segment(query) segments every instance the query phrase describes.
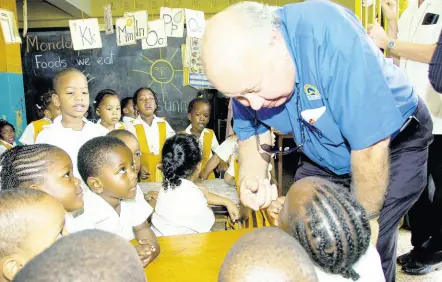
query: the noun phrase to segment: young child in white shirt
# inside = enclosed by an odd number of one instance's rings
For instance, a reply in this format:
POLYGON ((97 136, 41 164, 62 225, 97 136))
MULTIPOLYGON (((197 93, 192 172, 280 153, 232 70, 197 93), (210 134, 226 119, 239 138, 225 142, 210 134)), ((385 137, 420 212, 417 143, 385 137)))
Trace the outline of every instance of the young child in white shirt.
POLYGON ((99 92, 96 97, 94 102, 95 112, 100 118, 97 123, 107 130, 112 131, 118 129, 125 129, 124 123, 120 121, 121 117, 121 110, 120 99, 118 95, 114 90, 110 89, 104 89, 99 92))
MULTIPOLYGON (((159 246, 155 235, 152 231, 147 220, 153 209, 145 200, 143 194, 137 187, 137 174, 134 168, 133 153, 119 138, 108 136, 94 138, 86 142, 79 151, 78 160, 79 171, 83 180, 91 190, 84 195, 84 213, 75 219, 74 224, 82 225, 84 221, 92 222, 94 229, 101 229, 118 235, 129 241, 136 238, 139 243, 138 252, 144 266, 151 262, 159 253, 159 246)), ((77 230, 81 230, 81 226, 77 226, 77 230)))
POLYGON ((38 120, 33 121, 27 126, 19 140, 21 144, 28 145, 35 144, 36 139, 39 133, 43 130, 44 126, 51 124, 56 117, 60 115, 60 108, 56 107, 53 101, 53 96, 55 95, 55 91, 51 90, 40 97, 40 103, 36 105, 41 112, 43 112, 44 117, 38 120))
POLYGON ((376 249, 370 242, 371 229, 366 211, 347 191, 340 186, 324 179, 316 177, 307 177, 295 182, 290 189, 286 197, 281 197, 272 202, 268 210, 269 215, 275 220, 275 225, 298 240, 309 255, 314 264, 320 282, 349 281, 384 282, 385 278, 383 272, 380 257, 376 249))
POLYGON ((0 157, 0 164, 1 168, 0 175, 0 183, 1 190, 11 190, 23 188, 35 189, 43 191, 52 196, 63 204, 65 211, 69 213, 66 219, 66 224, 69 229, 70 222, 74 219, 70 213, 79 210, 83 207, 83 194, 80 185, 80 180, 73 176, 73 167, 72 162, 68 154, 61 149, 52 145, 46 144, 36 144, 34 145, 17 146, 8 151, 0 157))
POLYGON ((127 123, 131 123, 133 120, 137 118, 137 111, 135 110, 135 106, 132 97, 126 97, 121 100, 121 110, 122 122, 126 125, 127 123))
POLYGON ((192 182, 198 178, 202 163, 202 159, 201 150, 195 137, 187 134, 179 134, 166 140, 162 154, 162 167, 164 176, 163 187, 159 193, 154 213, 152 217, 152 224, 157 235, 169 236, 171 235, 188 234, 209 232, 215 222, 215 218, 213 213, 208 204, 222 205, 226 207, 233 221, 237 220, 239 215, 239 211, 236 205, 228 199, 208 192, 205 188, 199 187, 192 182))
MULTIPOLYGON (((206 128, 206 127, 210 120, 211 112, 211 106, 208 100, 199 97, 194 99, 189 103, 188 108, 188 118, 191 124, 186 128, 185 133, 190 134, 197 138, 199 141, 200 146, 202 150, 202 170, 204 170, 208 162, 212 156, 214 151, 218 148, 219 144, 215 134, 213 130, 206 128)), ((212 170, 205 179, 216 179, 212 170)))
POLYGON ((0 119, 0 155, 6 151, 16 146, 17 145, 15 141, 15 128, 12 124, 7 121, 2 119, 1 121, 0 119))
POLYGON ((161 173, 158 167, 161 162, 161 152, 166 139, 175 135, 175 131, 171 127, 168 122, 163 119, 156 116, 155 114, 158 108, 158 99, 156 94, 152 89, 143 87, 137 90, 132 98, 139 114, 138 118, 133 121, 134 128, 140 147, 142 153, 141 157, 142 171, 144 166, 147 170, 149 175, 148 179, 143 179, 140 181, 155 182, 161 182, 161 173))
POLYGON ((68 68, 55 75, 53 79, 53 87, 56 93, 54 96, 54 104, 61 109, 61 115, 54 119, 53 123, 45 127, 37 137, 36 144, 42 144, 44 143, 53 145, 62 149, 70 156, 73 163, 74 174, 77 178, 81 178, 78 172, 77 159, 78 151, 85 142, 95 137, 106 135, 108 131, 101 126, 88 121, 84 116, 88 110, 89 104, 89 98, 88 82, 85 75, 80 71, 74 68, 68 68))

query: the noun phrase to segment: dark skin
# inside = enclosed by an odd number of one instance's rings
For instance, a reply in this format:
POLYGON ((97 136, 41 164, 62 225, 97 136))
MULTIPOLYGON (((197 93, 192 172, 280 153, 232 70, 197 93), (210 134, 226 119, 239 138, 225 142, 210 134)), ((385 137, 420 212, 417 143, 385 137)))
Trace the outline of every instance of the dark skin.
POLYGON ((202 135, 201 134, 206 127, 210 119, 211 108, 209 104, 202 102, 200 102, 195 104, 191 112, 189 113, 188 114, 188 118, 191 123, 192 126, 190 130, 192 134, 193 135, 198 138, 202 135))
MULTIPOLYGON (((127 146, 116 147, 112 152, 109 152, 108 161, 102 167, 98 176, 94 177, 89 177, 87 181, 89 187, 109 204, 119 215, 121 211, 121 200, 133 199, 136 195, 137 183, 137 174, 134 168, 133 155, 127 146)), ((145 267, 159 255, 160 248, 156 237, 146 220, 144 223, 134 227, 134 231, 135 237, 139 244, 136 248, 141 261, 145 267)))
POLYGON ((138 112, 142 120, 148 124, 150 126, 151 126, 155 115, 154 115, 157 108, 157 106, 155 102, 155 98, 152 92, 148 90, 144 89, 145 90, 141 90, 137 98, 136 105, 136 109, 138 112))

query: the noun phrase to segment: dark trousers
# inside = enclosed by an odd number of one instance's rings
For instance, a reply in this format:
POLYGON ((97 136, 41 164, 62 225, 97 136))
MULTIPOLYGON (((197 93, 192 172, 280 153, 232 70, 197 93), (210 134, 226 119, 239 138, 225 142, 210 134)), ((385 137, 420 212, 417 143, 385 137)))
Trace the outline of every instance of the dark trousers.
MULTIPOLYGON (((396 253, 398 230, 398 226, 401 219, 418 199, 425 187, 427 182, 427 171, 428 147, 433 138, 432 133, 432 122, 428 110, 420 99, 418 107, 414 115, 419 121, 419 123, 413 121, 400 133, 390 142, 390 181, 388 187, 387 193, 379 218, 379 235, 377 244, 377 248, 381 258, 383 270, 387 282, 391 282, 395 281, 396 263, 396 253)), ((316 176, 325 178, 333 182, 344 185, 350 189, 351 179, 351 174, 339 175, 333 174, 330 170, 320 167, 303 155, 294 179, 297 180, 309 176, 316 176)))
POLYGON ((442 135, 434 135, 434 142, 429 146, 428 169, 428 179, 432 178, 433 182, 429 181, 424 191, 418 200, 409 211, 409 216, 412 234, 412 244, 417 255, 417 259, 421 262, 426 263, 437 263, 442 261, 442 135))

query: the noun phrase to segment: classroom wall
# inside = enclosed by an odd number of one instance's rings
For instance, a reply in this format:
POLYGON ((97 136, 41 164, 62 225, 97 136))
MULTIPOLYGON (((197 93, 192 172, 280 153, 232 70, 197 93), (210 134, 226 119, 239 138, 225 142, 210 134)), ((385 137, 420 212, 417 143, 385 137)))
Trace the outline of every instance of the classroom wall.
MULTIPOLYGON (((19 44, 6 44, 1 29, 0 30, 0 102, 0 118, 6 119, 15 126, 17 138, 22 133, 26 124, 26 117, 22 69, 19 44)), ((16 12, 16 0, 0 0, 0 7, 3 9, 7 9, 16 12)))

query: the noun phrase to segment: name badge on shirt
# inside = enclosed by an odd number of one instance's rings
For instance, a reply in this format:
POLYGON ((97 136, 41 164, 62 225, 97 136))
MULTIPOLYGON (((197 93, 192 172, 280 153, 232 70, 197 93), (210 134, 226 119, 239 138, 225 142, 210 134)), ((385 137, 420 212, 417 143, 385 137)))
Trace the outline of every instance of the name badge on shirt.
POLYGON ((321 96, 317 88, 309 84, 305 84, 307 85, 304 85, 304 91, 307 96, 308 100, 317 100, 321 99, 321 96))

